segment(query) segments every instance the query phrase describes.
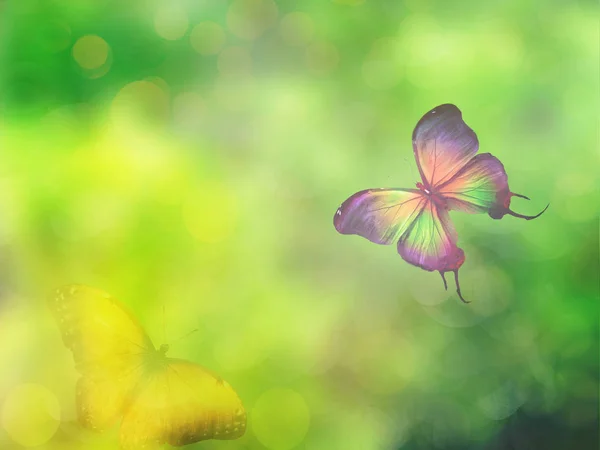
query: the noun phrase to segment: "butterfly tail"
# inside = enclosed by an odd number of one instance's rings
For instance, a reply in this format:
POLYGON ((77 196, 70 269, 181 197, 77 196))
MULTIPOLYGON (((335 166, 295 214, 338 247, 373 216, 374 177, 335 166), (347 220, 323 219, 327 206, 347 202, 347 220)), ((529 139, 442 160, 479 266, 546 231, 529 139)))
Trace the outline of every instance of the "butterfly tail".
POLYGON ((453 270, 455 277, 455 281, 457 289, 457 293, 462 302, 466 303, 470 303, 470 302, 465 300, 462 295, 461 291, 460 286, 458 275, 458 269, 454 270, 453 270))
MULTIPOLYGON (((549 206, 549 203, 542 211, 537 214, 533 216, 529 216, 520 214, 513 211, 509 208, 506 209, 506 213, 515 217, 520 218, 527 220, 531 220, 536 218, 540 216, 546 211, 549 206)), ((510 192, 512 193, 508 194, 512 197, 513 196, 521 198, 528 200, 530 200, 529 198, 523 195, 510 192)))
POLYGON ((445 290, 447 290, 447 284, 444 273, 443 271, 439 271, 440 274, 442 278, 444 285, 445 290))

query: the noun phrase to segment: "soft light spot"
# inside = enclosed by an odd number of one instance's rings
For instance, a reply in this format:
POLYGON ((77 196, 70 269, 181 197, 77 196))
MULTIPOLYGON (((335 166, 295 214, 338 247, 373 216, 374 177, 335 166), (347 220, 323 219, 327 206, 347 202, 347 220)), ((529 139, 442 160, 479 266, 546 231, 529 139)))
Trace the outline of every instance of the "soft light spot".
POLYGON ((145 79, 143 80, 148 81, 154 84, 164 91, 164 93, 168 94, 170 90, 170 88, 168 84, 163 78, 156 76, 151 76, 143 78, 145 79))
POLYGON ((285 43, 291 46, 303 46, 308 44, 311 40, 314 34, 314 25, 311 17, 307 14, 300 12, 292 12, 283 17, 280 23, 280 35, 285 43))
POLYGON ((273 450, 289 450, 299 445, 304 439, 309 427, 310 419, 310 411, 303 397, 295 391, 290 389, 275 388, 263 393, 256 403, 252 411, 252 428, 257 439, 267 448, 273 450))
POLYGON ((248 51, 242 47, 229 47, 222 51, 219 55, 217 64, 219 72, 223 75, 230 76, 244 75, 250 73, 252 68, 252 59, 248 51))
POLYGON ((224 31, 221 26, 213 22, 202 22, 194 27, 190 35, 190 42, 193 49, 200 54, 205 55, 211 55, 219 53, 226 43, 226 36, 224 31))
POLYGON ((167 40, 177 40, 184 36, 188 28, 189 23, 186 11, 178 5, 168 4, 169 5, 162 6, 155 12, 154 23, 156 33, 161 37, 167 40))
POLYGON ((127 122, 132 118, 139 118, 154 123, 164 120, 168 114, 169 110, 169 99, 167 94, 157 83, 146 80, 140 80, 128 84, 121 89, 112 101, 111 108, 111 118, 118 124, 122 124, 127 122))
POLYGON ((60 423, 60 405, 55 395, 42 385, 26 383, 16 386, 7 396, 2 409, 2 425, 10 437, 17 443, 25 447, 33 447, 41 445, 49 441, 55 433, 60 423))
POLYGON ((271 0, 235 0, 231 5, 227 14, 227 24, 232 33, 238 37, 249 40, 255 39, 264 33, 264 31, 268 28, 275 22, 278 13, 276 4, 271 0))
POLYGON ((228 190, 227 186, 219 182, 203 182, 189 193, 183 205, 183 218, 189 232, 199 241, 209 243, 216 243, 222 241, 231 235, 237 221, 237 203, 234 194, 228 190))
POLYGON ((326 73, 334 69, 339 62, 339 54, 335 46, 328 42, 316 42, 307 47, 305 58, 308 68, 313 71, 319 73, 326 73))
POLYGON ((75 61, 84 69, 90 70, 97 69, 104 65, 107 60, 109 52, 109 46, 101 37, 94 35, 88 35, 82 37, 74 44, 72 52, 75 61))

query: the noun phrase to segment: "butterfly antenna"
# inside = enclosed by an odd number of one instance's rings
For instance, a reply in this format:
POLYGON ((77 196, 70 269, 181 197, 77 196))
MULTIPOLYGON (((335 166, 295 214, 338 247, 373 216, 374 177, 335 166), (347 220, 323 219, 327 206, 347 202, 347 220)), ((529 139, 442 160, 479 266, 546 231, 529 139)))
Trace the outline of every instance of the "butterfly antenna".
POLYGON ((407 158, 403 158, 404 162, 405 160, 409 166, 411 172, 411 176, 412 176, 418 180, 420 178, 418 174, 416 174, 413 166, 407 158))
POLYGON ((184 335, 172 342, 172 344, 173 344, 182 340, 188 337, 192 334, 200 330, 197 329, 195 329, 191 331, 184 335))
POLYGON ((447 283, 445 277, 444 272, 440 271, 439 272, 442 278, 444 285, 445 290, 447 291, 447 283))
POLYGON ((459 282, 458 273, 458 269, 453 271, 455 276, 455 280, 457 288, 457 293, 462 302, 466 303, 470 303, 470 302, 465 300, 462 295, 459 282))

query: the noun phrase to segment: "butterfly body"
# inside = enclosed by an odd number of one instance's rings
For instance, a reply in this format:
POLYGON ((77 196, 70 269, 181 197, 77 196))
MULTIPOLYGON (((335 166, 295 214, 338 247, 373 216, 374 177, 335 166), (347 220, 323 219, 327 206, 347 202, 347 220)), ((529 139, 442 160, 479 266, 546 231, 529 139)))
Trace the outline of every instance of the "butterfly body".
POLYGON ((137 321, 121 304, 104 292, 81 285, 71 285, 56 290, 49 300, 49 306, 59 325, 64 343, 73 353, 77 371, 82 375, 77 383, 76 400, 78 420, 84 427, 97 431, 109 429, 121 418, 120 437, 121 448, 128 450, 158 447, 164 443, 179 446, 207 439, 236 439, 245 433, 246 415, 240 399, 228 383, 206 369, 189 361, 167 357, 169 346, 165 344, 156 349, 137 321))
POLYGON ((479 144, 476 134, 464 122, 460 110, 453 104, 443 104, 424 114, 413 131, 413 151, 422 181, 415 184, 418 189, 388 188, 368 189, 356 193, 343 202, 334 215, 334 226, 340 234, 356 234, 378 244, 397 244, 398 252, 406 262, 428 271, 439 271, 447 289, 444 272, 454 272, 458 296, 463 300, 458 279, 458 270, 465 261, 464 251, 456 245, 458 237, 449 216, 449 211, 459 211, 469 213, 486 213, 495 219, 500 219, 506 214, 529 220, 539 217, 545 210, 534 216, 527 216, 516 213, 510 209, 510 201, 513 196, 529 199, 524 196, 510 192, 504 167, 498 159, 489 153, 477 154, 479 144))
POLYGON ((436 207, 447 210, 448 206, 446 201, 443 196, 432 188, 428 188, 420 182, 416 182, 416 186, 428 200, 434 203, 436 207))

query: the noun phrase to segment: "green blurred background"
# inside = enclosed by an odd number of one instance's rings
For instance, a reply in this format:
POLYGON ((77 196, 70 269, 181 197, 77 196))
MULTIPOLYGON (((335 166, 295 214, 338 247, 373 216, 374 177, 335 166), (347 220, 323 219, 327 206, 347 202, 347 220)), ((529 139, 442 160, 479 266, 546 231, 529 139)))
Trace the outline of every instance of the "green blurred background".
POLYGON ((599 273, 597 153, 599 90, 598 4, 593 1, 308 0, 304 1, 226 0, 5 0, 0 5, 0 397, 2 408, 0 448, 116 449, 118 430, 99 436, 79 429, 74 421, 75 369, 44 303, 48 292, 65 283, 84 283, 110 292, 133 310, 157 346, 163 341, 163 321, 169 343, 196 328, 200 331, 172 344, 170 355, 197 362, 221 375, 236 389, 248 412, 248 431, 237 441, 209 441, 189 446, 201 449, 341 450, 400 449, 594 449, 598 442, 598 305, 599 273), (392 248, 376 246, 361 238, 337 235, 331 221, 338 205, 355 191, 375 187, 413 187, 418 178, 410 141, 413 127, 424 112, 447 101, 456 104, 479 137, 481 150, 495 155, 505 164, 511 189, 533 199, 513 201, 515 211, 532 215, 551 202, 547 213, 535 221, 452 214, 467 259, 461 271, 462 294, 473 303, 464 306, 452 291, 444 291, 439 275, 410 266, 392 248))

